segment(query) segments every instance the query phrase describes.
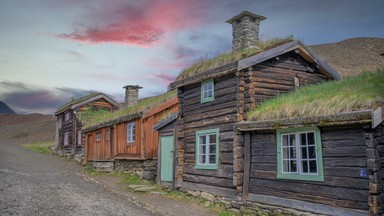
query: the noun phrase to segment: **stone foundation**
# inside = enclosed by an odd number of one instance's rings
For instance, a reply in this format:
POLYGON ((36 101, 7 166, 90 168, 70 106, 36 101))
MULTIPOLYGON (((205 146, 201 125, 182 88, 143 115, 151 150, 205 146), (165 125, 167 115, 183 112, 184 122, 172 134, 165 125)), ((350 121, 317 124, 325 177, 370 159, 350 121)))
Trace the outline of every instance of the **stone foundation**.
POLYGON ((156 178, 157 170, 157 160, 115 160, 115 170, 118 170, 122 172, 131 172, 131 173, 139 175, 141 179, 149 180, 153 180, 156 178))

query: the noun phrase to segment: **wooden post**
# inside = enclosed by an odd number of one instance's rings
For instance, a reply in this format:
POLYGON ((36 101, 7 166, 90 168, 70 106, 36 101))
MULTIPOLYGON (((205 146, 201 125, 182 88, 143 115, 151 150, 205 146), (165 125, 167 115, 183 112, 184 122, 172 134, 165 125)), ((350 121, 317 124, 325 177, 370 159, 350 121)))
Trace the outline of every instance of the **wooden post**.
POLYGON ((243 186, 242 197, 242 201, 246 201, 246 200, 248 196, 249 189, 250 173, 251 155, 251 153, 250 132, 246 132, 244 135, 244 166, 243 173, 244 171, 243 178, 243 186))

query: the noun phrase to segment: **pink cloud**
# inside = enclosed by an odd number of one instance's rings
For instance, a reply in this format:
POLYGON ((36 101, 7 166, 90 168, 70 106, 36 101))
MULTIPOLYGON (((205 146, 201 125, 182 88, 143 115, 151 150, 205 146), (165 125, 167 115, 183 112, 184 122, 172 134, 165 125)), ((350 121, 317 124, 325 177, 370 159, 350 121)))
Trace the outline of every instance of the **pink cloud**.
POLYGON ((198 0, 188 0, 184 1, 174 0, 166 0, 162 1, 138 1, 134 3, 115 1, 99 4, 98 8, 89 9, 87 18, 83 24, 86 27, 80 27, 72 33, 63 33, 55 36, 59 38, 68 39, 82 42, 93 43, 115 43, 131 45, 146 46, 150 46, 159 42, 166 33, 181 31, 199 24, 202 20, 202 16, 198 15, 204 1, 198 0))

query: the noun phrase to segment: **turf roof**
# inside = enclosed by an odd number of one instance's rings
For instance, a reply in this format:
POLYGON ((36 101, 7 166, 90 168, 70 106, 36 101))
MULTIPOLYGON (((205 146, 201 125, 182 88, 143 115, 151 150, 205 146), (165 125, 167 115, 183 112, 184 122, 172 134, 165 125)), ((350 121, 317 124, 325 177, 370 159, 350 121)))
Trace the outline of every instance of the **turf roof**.
POLYGON ((182 80, 186 78, 190 77, 227 64, 233 62, 234 62, 268 50, 273 48, 287 43, 293 41, 293 37, 290 36, 285 38, 273 38, 266 40, 260 40, 257 48, 249 49, 245 49, 231 52, 223 53, 213 58, 209 59, 203 59, 200 61, 183 70, 176 79, 176 81, 182 80))
POLYGON ((143 99, 139 101, 137 105, 133 106, 126 107, 116 111, 110 112, 104 110, 92 111, 90 110, 80 113, 80 120, 82 121, 84 128, 89 129, 89 128, 100 127, 124 121, 127 121, 141 116, 143 112, 151 109, 163 103, 176 97, 176 90, 170 91, 161 95, 143 99))
POLYGON ((351 112, 375 109, 384 105, 384 69, 380 69, 375 72, 366 72, 356 76, 337 81, 331 81, 316 85, 302 87, 296 91, 278 96, 274 99, 268 100, 248 112, 247 117, 248 120, 257 121, 277 119, 293 118, 300 117, 325 116, 351 112))
POLYGON ((63 105, 64 106, 59 107, 55 114, 55 115, 59 114, 69 108, 76 104, 77 104, 90 99, 100 94, 103 94, 99 92, 94 92, 92 93, 91 93, 87 95, 80 98, 74 99, 63 105))

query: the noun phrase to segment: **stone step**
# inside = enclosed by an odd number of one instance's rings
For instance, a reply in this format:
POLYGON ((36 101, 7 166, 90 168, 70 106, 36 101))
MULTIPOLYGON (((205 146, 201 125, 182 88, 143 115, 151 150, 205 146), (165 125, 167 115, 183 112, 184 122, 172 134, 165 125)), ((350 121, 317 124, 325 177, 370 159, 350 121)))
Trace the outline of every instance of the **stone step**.
POLYGON ((105 162, 96 162, 95 165, 95 170, 98 172, 113 172, 114 168, 114 163, 109 161, 105 162))
POLYGON ((128 185, 128 189, 129 188, 135 191, 136 192, 146 192, 156 189, 156 187, 155 186, 145 185, 128 185))

